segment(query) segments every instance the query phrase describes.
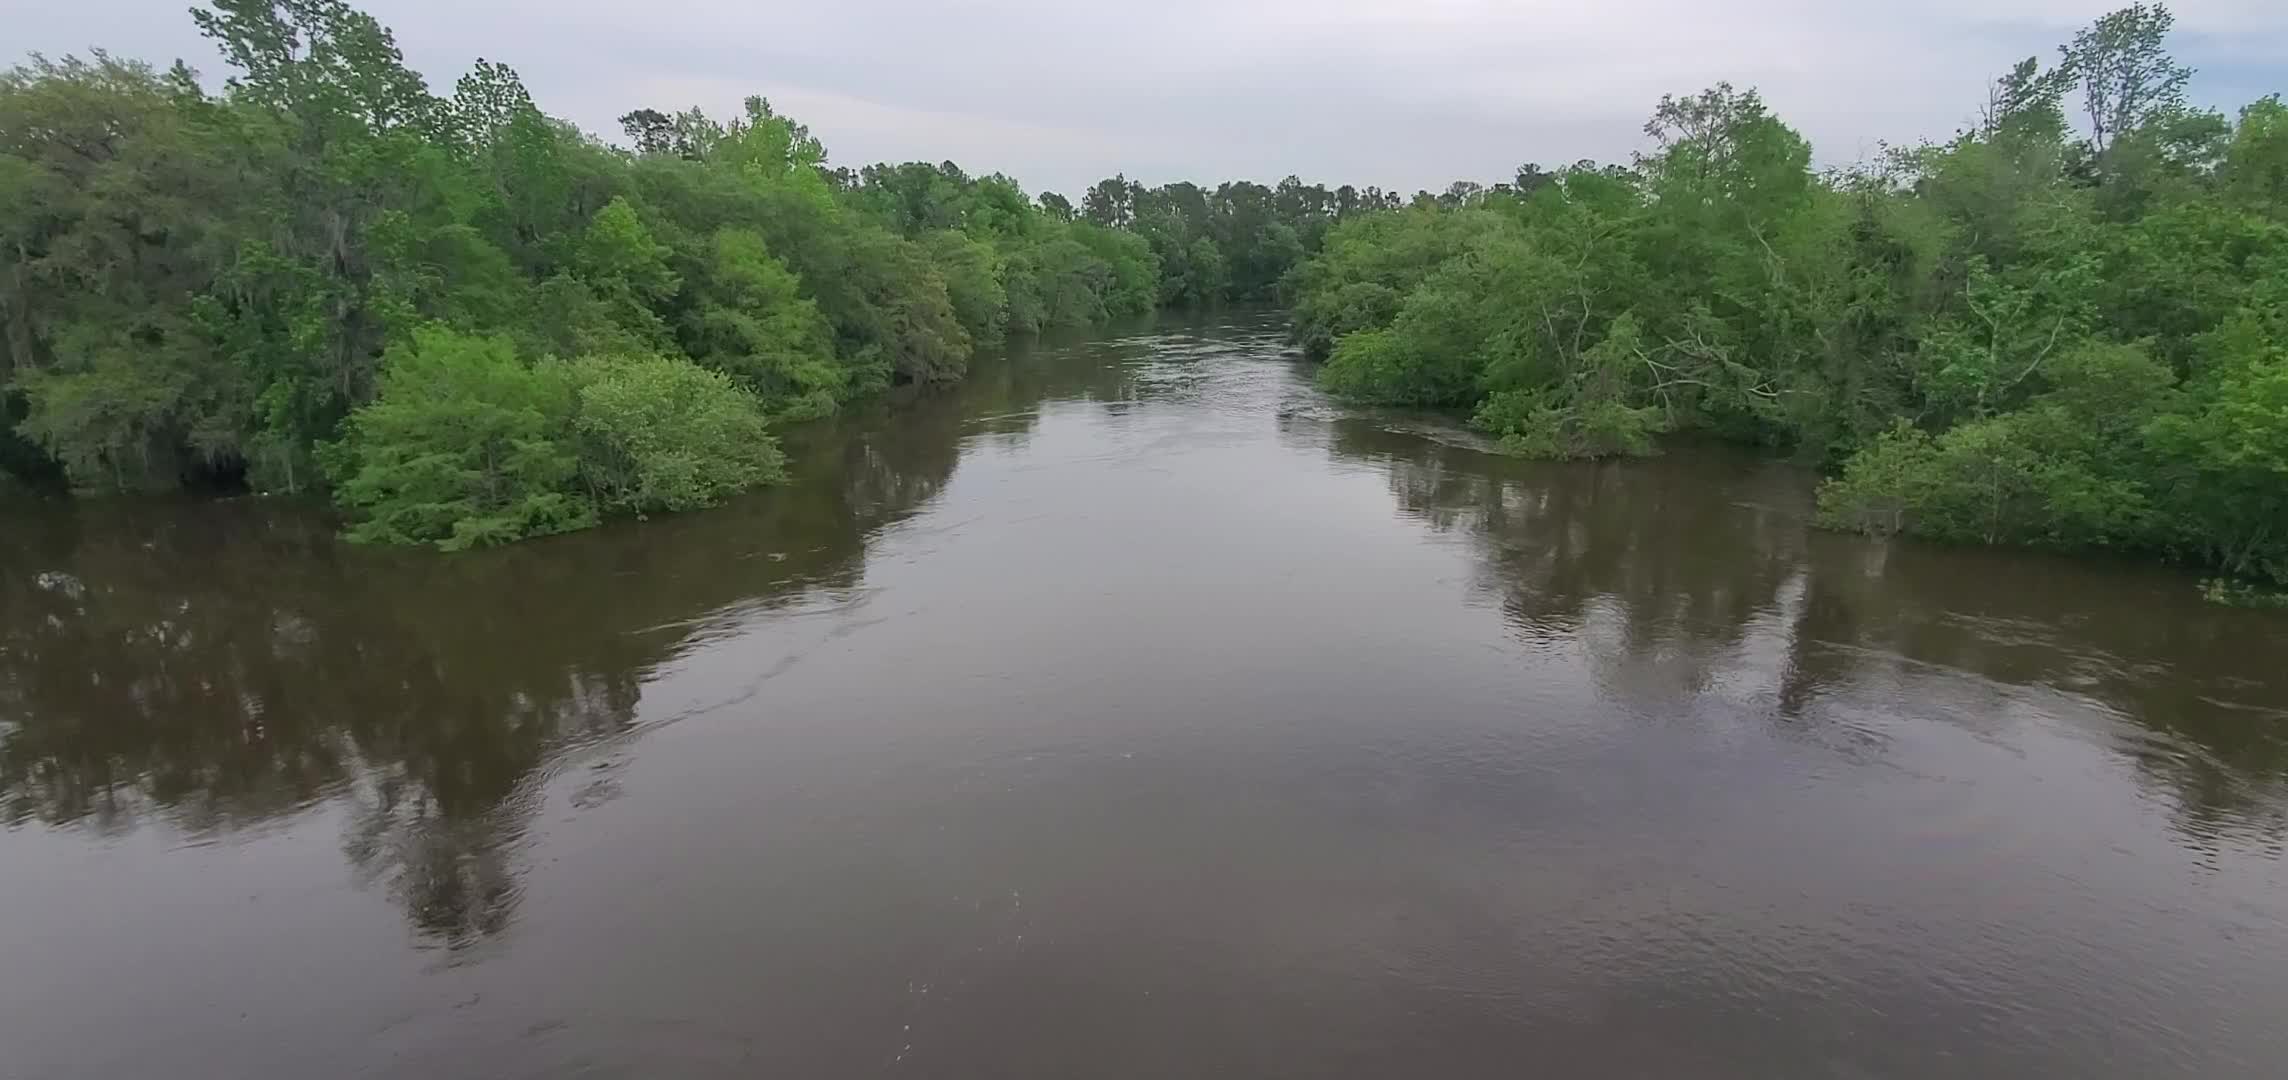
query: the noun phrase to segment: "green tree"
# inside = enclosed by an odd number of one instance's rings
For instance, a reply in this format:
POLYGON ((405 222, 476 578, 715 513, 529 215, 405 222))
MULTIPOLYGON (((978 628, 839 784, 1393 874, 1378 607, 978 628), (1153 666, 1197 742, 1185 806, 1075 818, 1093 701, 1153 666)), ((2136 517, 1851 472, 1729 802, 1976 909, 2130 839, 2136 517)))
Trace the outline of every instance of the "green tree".
POLYGON ((2136 3, 2106 15, 2076 34, 2072 44, 2060 47, 2062 66, 2080 80, 2092 147, 2102 158, 2127 135, 2184 108, 2184 90, 2194 72, 2173 60, 2164 43, 2174 24, 2174 16, 2163 3, 2136 3))
POLYGON ((323 461, 336 486, 335 499, 354 521, 347 534, 353 541, 434 545, 450 551, 587 527, 595 521, 595 506, 576 492, 581 461, 568 436, 576 410, 575 382, 558 366, 526 364, 506 337, 472 337, 434 328, 415 332, 409 343, 390 348, 380 394, 348 419, 343 440, 328 448, 323 461))
POLYGON ((849 390, 848 372, 834 362, 830 327, 815 303, 801 294, 800 279, 769 251, 761 235, 747 229, 725 229, 715 233, 704 279, 695 283, 702 300, 689 312, 685 335, 690 356, 704 366, 731 375, 781 415, 811 417, 829 414, 849 390))
POLYGON ((2280 344, 2287 309, 2274 308, 2268 317, 2252 312, 2237 314, 2207 338, 2205 370, 2191 387, 2192 408, 2159 414, 2147 431, 2157 458, 2156 481, 2171 544, 2199 562, 2230 572, 2288 585, 2288 349, 2280 344))
POLYGON ((667 246, 657 242, 626 198, 615 198, 596 214, 574 256, 574 273, 605 306, 612 320, 641 343, 657 347, 667 342, 667 325, 656 309, 677 292, 682 280, 669 266, 667 246))
POLYGON ((2234 200, 2277 221, 2288 220, 2288 106, 2275 94, 2244 107, 2222 166, 2227 194, 2234 200))
POLYGON ((137 490, 174 485, 188 469, 226 465, 246 453, 253 416, 256 375, 219 347, 213 329, 224 267, 239 254, 237 236, 257 217, 241 204, 223 142, 231 122, 198 93, 186 72, 167 73, 98 53, 92 61, 40 59, 0 76, 0 387, 24 409, 21 433, 66 469, 73 484, 85 489, 137 490))
POLYGON ((580 476, 600 509, 607 513, 681 512, 712 506, 743 490, 784 479, 783 458, 767 429, 763 403, 724 375, 673 357, 648 356, 624 358, 585 358, 570 365, 568 379, 576 393, 575 433, 580 476))

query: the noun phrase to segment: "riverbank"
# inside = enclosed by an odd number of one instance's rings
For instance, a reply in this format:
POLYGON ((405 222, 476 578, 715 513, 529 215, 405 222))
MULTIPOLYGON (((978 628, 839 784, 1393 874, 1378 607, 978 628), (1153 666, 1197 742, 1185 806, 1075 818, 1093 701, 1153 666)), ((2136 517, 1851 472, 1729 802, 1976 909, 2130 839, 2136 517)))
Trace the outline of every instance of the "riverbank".
POLYGON ((2271 1075, 2288 1057, 2273 1017, 2288 996, 2288 680, 2272 657, 2282 615, 2206 605, 2180 575, 2152 567, 1814 530, 1805 470, 1726 449, 1593 464, 1528 462, 1329 402, 1285 347, 1277 318, 1187 319, 980 357, 965 381, 786 429, 789 481, 718 507, 454 556, 342 543, 329 516, 285 500, 136 499, 41 505, 0 532, 0 1044, 31 1074, 110 1080, 174 1059, 234 1075, 856 1075, 896 1064, 960 1075, 1510 1075, 1521 1032, 1558 1071, 1764 1077, 1815 1059, 1855 1073, 2118 1077, 2271 1075))

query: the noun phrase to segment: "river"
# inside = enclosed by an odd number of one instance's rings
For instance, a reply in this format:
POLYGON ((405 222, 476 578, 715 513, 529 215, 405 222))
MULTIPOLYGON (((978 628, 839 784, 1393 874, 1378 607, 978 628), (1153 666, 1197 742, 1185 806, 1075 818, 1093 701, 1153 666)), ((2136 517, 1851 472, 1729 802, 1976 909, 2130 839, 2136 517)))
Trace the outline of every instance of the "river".
POLYGON ((1319 396, 1270 317, 1244 313, 1035 346, 979 362, 970 381, 788 433, 794 482, 720 509, 458 556, 347 547, 310 511, 264 499, 7 507, 0 542, 0 1071, 8 1077, 1230 1077, 1797 1076, 2279 1077, 2288 1066, 2288 616, 2206 605, 2185 575, 2142 565, 1868 541, 1807 528, 1810 476, 1787 464, 1697 445, 1642 462, 1554 466, 1499 458, 1432 421, 1344 412, 1319 396))

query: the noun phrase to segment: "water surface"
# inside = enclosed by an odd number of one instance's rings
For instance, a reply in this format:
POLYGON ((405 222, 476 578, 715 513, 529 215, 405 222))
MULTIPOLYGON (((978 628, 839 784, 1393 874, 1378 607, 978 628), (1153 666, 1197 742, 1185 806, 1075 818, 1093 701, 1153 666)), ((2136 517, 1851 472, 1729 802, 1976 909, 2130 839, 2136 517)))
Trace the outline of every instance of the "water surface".
POLYGON ((2143 566, 1864 541, 1807 530, 1808 477, 1786 464, 1690 445, 1650 462, 1555 466, 1496 458, 1433 422, 1345 413, 1321 399, 1269 320, 1245 314, 1016 351, 960 385, 789 434, 796 482, 718 510, 455 557, 343 547, 320 517, 263 500, 0 508, 0 1074, 12 1077, 1506 1076, 2288 1076, 2288 617, 2202 605, 2187 577, 2143 566))

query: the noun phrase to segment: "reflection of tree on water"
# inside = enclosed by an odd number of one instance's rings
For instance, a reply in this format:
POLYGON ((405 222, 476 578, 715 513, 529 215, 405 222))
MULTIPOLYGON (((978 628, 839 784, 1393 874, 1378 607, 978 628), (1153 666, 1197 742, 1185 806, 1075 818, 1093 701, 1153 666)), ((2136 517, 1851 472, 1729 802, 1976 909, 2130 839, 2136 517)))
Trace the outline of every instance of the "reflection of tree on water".
POLYGON ((2288 677, 2274 655, 2281 625, 2275 613, 2227 609, 2200 600, 2189 580, 2142 566, 2116 566, 2004 551, 1952 549, 1918 544, 1873 545, 1848 537, 1813 534, 1806 574, 1809 585, 1794 631, 1793 677, 1805 697, 1855 677, 1853 670, 1874 664, 1973 674, 2008 687, 2037 687, 2093 704, 2133 725, 2116 746, 2173 799, 2181 832, 2200 844, 2234 833, 2277 839, 2288 833, 2288 677))
POLYGON ((709 613, 793 605, 808 591, 856 584, 869 535, 934 499, 952 474, 965 436, 1028 430, 1040 398, 1105 393, 1103 368, 1046 353, 982 365, 972 382, 789 434, 796 482, 713 511, 453 557, 345 548, 319 516, 250 499, 229 503, 101 503, 40 508, 11 521, 0 543, 0 812, 10 826, 39 823, 121 831, 151 820, 197 835, 227 831, 325 804, 347 812, 345 851, 360 879, 390 892, 420 931, 452 943, 495 932, 510 922, 519 893, 513 853, 533 814, 544 766, 566 751, 630 729, 648 672, 674 656, 709 613))
MULTIPOLYGON (((615 543, 577 543, 456 560, 338 549, 323 522, 290 509, 239 505, 99 506, 39 522, 0 551, 0 799, 10 824, 36 821, 122 831, 150 818, 194 834, 226 831, 336 799, 351 813, 346 849, 362 877, 389 889, 420 928, 452 940, 504 926, 515 895, 505 852, 530 812, 517 798, 529 775, 551 754, 631 725, 644 673, 675 647, 673 639, 630 631, 815 578, 855 573, 857 534, 808 531, 805 556, 780 563, 738 563, 741 573, 684 576, 681 590, 643 587, 613 568, 625 555, 615 543)), ((686 544, 674 556, 702 565, 722 553, 686 544)))
POLYGON ((1342 422, 1334 433, 1334 451, 1341 456, 1375 460, 1385 468, 1401 510, 1443 531, 1463 531, 1478 540, 1490 581, 1513 622, 1531 635, 1581 634, 1609 608, 1622 649, 1640 656, 1681 644, 1714 658, 1722 647, 1736 644, 1751 617, 1770 608, 1801 560, 1801 529, 1793 520, 1801 497, 1796 479, 1784 469, 1742 473, 1736 460, 1660 463, 1683 471, 1666 482, 1651 482, 1638 464, 1558 465, 1518 461, 1354 422, 1342 422))
POLYGON ((14 506, 0 545, 0 821, 120 831, 153 820, 194 835, 226 832, 327 804, 346 812, 344 849, 360 880, 389 892, 423 934, 461 943, 507 926, 519 897, 514 852, 532 817, 547 765, 568 751, 630 730, 648 673, 677 654, 709 616, 794 606, 812 591, 857 585, 869 537, 938 496, 970 437, 1023 437, 1044 399, 1121 400, 1132 393, 1118 361, 1143 346, 1055 343, 980 362, 970 379, 949 390, 913 390, 786 436, 794 482, 718 509, 452 557, 345 547, 320 515, 260 501, 14 506))
POLYGON ((455 946, 506 928, 513 914, 518 890, 507 856, 533 812, 529 792, 521 792, 470 818, 453 818, 428 791, 399 775, 354 785, 349 800, 354 810, 343 849, 363 884, 384 886, 419 930, 455 946))
POLYGON ((1975 676, 2001 692, 2034 687, 2126 717, 2135 733, 2116 743, 2176 806, 2178 828, 2195 844, 2233 833, 2277 839, 2288 831, 2288 676, 2274 655, 2281 626, 2277 613, 2228 610, 2201 602, 2187 580, 2161 572, 2032 554, 1870 542, 1807 530, 1808 479, 1797 470, 1723 449, 1685 447, 1653 462, 1555 465, 1515 461, 1358 421, 1339 421, 1330 434, 1335 455, 1374 462, 1385 471, 1400 509, 1436 529, 1472 537, 1494 594, 1520 633, 1536 640, 1570 639, 1586 648, 1609 693, 1631 693, 1649 680, 1657 691, 1697 692, 1715 684, 1773 684, 1774 717, 1787 724, 1816 723, 1823 698, 1880 677, 1975 676), (1775 638, 1781 654, 1744 646, 1760 634, 1775 638))
POLYGON ((265 818, 306 803, 342 773, 342 747, 315 715, 287 700, 298 680, 274 672, 275 656, 317 640, 314 621, 277 599, 296 590, 315 532, 296 520, 273 521, 228 543, 200 523, 173 521, 174 508, 153 508, 148 522, 132 522, 109 506, 28 515, 10 522, 8 542, 0 545, 0 723, 0 803, 7 820, 86 821, 105 829, 126 828, 147 811, 162 809, 189 830, 202 831, 265 818))

